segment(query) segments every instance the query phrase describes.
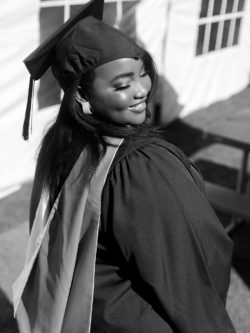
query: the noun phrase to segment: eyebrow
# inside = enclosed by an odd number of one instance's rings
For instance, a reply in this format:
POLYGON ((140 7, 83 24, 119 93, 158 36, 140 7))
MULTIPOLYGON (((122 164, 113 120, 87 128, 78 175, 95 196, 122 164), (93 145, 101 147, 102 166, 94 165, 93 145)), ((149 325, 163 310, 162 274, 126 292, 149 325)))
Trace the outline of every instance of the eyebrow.
POLYGON ((123 73, 116 76, 111 80, 112 83, 118 79, 128 77, 133 77, 134 76, 134 72, 126 72, 128 73, 123 73))
MULTIPOLYGON (((129 77, 133 77, 135 73, 133 72, 126 72, 128 73, 123 73, 116 76, 111 80, 111 84, 112 83, 116 80, 122 78, 129 77)), ((145 69, 145 65, 143 63, 140 69, 140 71, 144 69, 145 69)))

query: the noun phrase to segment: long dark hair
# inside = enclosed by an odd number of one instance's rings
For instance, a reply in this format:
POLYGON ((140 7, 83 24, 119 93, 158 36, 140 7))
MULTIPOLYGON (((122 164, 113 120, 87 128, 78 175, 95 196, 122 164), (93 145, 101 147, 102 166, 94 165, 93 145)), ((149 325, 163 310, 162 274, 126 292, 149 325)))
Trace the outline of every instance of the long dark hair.
MULTIPOLYGON (((154 134, 154 130, 150 130, 146 124, 135 126, 118 126, 98 119, 90 114, 84 114, 81 106, 75 97, 80 85, 82 94, 88 94, 91 89, 94 78, 94 70, 78 77, 72 85, 66 89, 64 95, 57 118, 53 125, 49 128, 42 141, 37 161, 36 182, 40 187, 46 185, 49 189, 51 202, 53 202, 59 192, 61 187, 77 158, 84 148, 87 152, 87 159, 83 169, 87 180, 90 179, 101 158, 105 152, 106 146, 105 142, 103 138, 104 135, 134 139, 137 136, 148 136, 149 133, 154 134)), ((154 88, 157 77, 156 70, 151 56, 145 51, 145 55, 142 58, 145 68, 151 78, 152 84, 154 88)))

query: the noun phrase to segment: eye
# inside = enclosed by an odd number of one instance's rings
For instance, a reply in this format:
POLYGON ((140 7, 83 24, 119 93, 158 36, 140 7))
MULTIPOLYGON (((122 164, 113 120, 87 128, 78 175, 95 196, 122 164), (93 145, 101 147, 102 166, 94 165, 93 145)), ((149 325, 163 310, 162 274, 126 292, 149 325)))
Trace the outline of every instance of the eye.
POLYGON ((148 75, 149 75, 148 71, 144 70, 140 73, 140 77, 144 77, 148 75))
POLYGON ((115 91, 119 91, 124 90, 129 88, 129 85, 118 85, 114 87, 115 89, 115 91))

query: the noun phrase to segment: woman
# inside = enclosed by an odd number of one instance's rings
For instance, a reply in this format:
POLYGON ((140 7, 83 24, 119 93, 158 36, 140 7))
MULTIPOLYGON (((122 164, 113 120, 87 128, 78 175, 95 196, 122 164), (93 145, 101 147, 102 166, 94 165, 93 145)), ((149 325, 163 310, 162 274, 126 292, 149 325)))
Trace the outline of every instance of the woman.
POLYGON ((26 64, 33 78, 37 79, 49 65, 65 93, 57 119, 45 136, 40 150, 32 195, 30 216, 31 230, 26 267, 15 288, 15 306, 21 332, 89 332, 94 333, 151 332, 193 332, 235 332, 225 309, 226 295, 228 290, 232 244, 205 198, 201 177, 195 168, 179 150, 162 139, 160 134, 144 125, 148 115, 147 104, 156 77, 152 60, 146 52, 120 32, 104 24, 100 19, 100 1, 92 1, 82 12, 27 59, 26 64))

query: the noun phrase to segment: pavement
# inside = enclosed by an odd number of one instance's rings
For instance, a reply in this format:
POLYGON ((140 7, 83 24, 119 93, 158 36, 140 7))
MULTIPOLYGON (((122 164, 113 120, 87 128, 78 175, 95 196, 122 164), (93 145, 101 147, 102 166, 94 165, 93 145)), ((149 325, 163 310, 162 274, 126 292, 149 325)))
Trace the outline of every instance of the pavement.
MULTIPOLYGON (((202 141, 200 132, 198 129, 216 121, 222 117, 238 113, 249 117, 250 111, 250 88, 246 88, 245 90, 225 101, 219 102, 203 110, 199 110, 183 120, 174 122, 170 126, 166 127, 166 137, 182 149, 191 158, 195 161, 206 177, 218 178, 220 182, 222 177, 231 187, 234 180, 240 163, 241 153, 236 149, 214 145, 210 146, 206 145, 202 141)), ((23 266, 28 235, 28 213, 29 199, 32 185, 31 182, 27 182, 5 197, 0 200, 0 291, 0 333, 18 333, 18 329, 15 321, 13 317, 11 286, 23 266)), ((247 224, 232 236, 235 246, 233 265, 231 272, 231 279, 227 303, 227 308, 230 316, 236 328, 237 333, 250 333, 250 321, 249 317, 250 309, 250 241, 250 224, 247 224)))
POLYGON ((12 296, 12 284, 22 269, 25 257, 25 253, 28 237, 28 206, 31 187, 31 183, 25 184, 16 192, 11 194, 0 201, 0 273, 0 333, 19 333, 16 323, 13 317, 12 296))

